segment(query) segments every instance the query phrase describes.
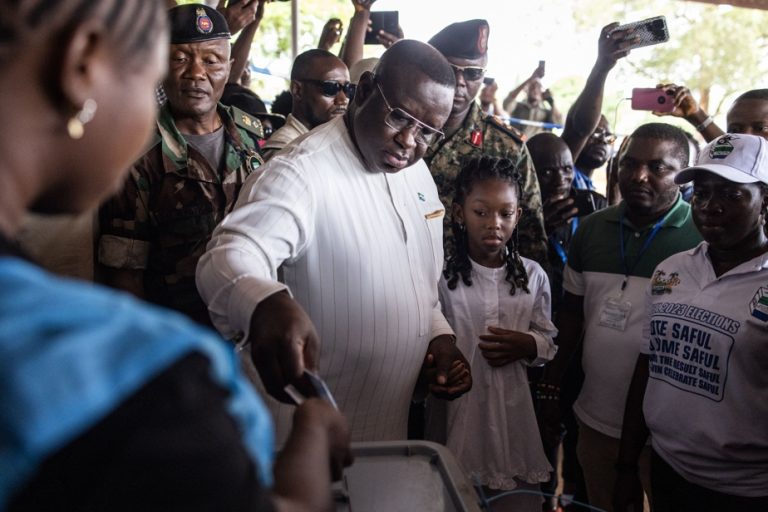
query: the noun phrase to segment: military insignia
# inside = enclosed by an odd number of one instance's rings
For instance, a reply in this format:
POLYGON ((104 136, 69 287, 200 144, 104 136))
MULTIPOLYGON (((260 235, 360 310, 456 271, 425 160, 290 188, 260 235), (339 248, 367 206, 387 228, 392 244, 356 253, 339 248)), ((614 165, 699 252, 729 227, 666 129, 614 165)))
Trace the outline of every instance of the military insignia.
POLYGON ((252 126, 253 124, 250 118, 244 114, 240 117, 242 118, 242 122, 247 126, 252 126))
POLYGON ((251 171, 253 171, 257 169, 261 166, 261 161, 257 155, 253 154, 252 154, 247 157, 246 163, 248 167, 251 171))
POLYGON ((196 8, 196 27, 197 31, 203 34, 210 34, 213 30, 213 22, 206 12, 203 8, 196 8))
POLYGON ((750 302, 749 306, 751 310, 751 315, 761 321, 768 322, 768 287, 760 287, 750 302))
POLYGON ((419 192, 418 193, 418 197, 420 201, 425 202, 426 200, 426 199, 423 193, 419 192))
POLYGON ((489 27, 483 23, 478 30, 477 49, 479 53, 484 55, 487 51, 487 47, 489 32, 489 27))
POLYGON ((514 127, 509 123, 498 116, 494 115, 495 116, 489 116, 485 118, 486 122, 491 126, 502 131, 520 143, 524 143, 527 137, 520 131, 514 127))
POLYGON ((480 129, 475 128, 471 131, 470 135, 469 140, 472 145, 476 147, 481 147, 483 140, 483 135, 480 129))
POLYGON ((717 141, 710 149, 709 154, 710 158, 715 159, 724 159, 734 150, 734 146, 729 142, 735 138, 732 134, 727 134, 717 140, 717 141))
POLYGON ((651 281, 651 291, 652 295, 661 295, 673 292, 672 288, 680 284, 679 274, 675 272, 670 273, 668 278, 665 279, 666 273, 662 270, 657 270, 651 281))

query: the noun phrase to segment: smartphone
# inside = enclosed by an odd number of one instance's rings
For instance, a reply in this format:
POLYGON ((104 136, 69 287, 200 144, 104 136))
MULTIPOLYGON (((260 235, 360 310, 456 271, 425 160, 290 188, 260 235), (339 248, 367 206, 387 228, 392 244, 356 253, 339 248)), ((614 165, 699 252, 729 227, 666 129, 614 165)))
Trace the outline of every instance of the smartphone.
POLYGON ((662 112, 671 112, 675 109, 674 100, 674 95, 671 90, 667 91, 656 88, 636 88, 632 89, 631 108, 634 110, 644 110, 662 112))
POLYGON ((574 200, 573 207, 578 210, 577 216, 581 217, 582 216, 588 215, 594 212, 598 209, 597 206, 596 197, 597 193, 591 190, 573 189, 571 196, 574 200))
POLYGON ((366 33, 364 44, 379 44, 377 37, 380 30, 393 34, 398 34, 399 19, 399 15, 398 11, 370 11, 371 30, 366 33))
POLYGON ((542 70, 542 73, 544 73, 545 69, 545 61, 543 60, 539 60, 538 67, 538 68, 542 70))
POLYGON ((661 43, 665 42, 669 40, 669 33, 664 15, 643 20, 618 26, 609 33, 609 35, 618 30, 628 30, 634 35, 640 39, 626 49, 633 49, 661 43))
POLYGON ((495 80, 491 77, 485 76, 483 80, 483 84, 486 85, 491 85, 493 84, 495 80))

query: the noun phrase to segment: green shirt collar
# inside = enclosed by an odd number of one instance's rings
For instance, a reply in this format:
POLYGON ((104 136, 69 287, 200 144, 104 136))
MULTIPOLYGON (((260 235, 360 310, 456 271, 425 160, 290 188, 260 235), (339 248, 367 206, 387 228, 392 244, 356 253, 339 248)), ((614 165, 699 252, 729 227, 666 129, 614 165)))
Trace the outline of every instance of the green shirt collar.
MULTIPOLYGON (((690 205, 682 199, 682 195, 678 193, 677 200, 668 213, 667 219, 663 226, 665 228, 678 228, 684 225, 690 214, 690 205)), ((606 213, 606 221, 618 223, 626 209, 626 204, 623 199, 617 206, 609 209, 606 213)), ((624 224, 637 231, 652 227, 652 225, 640 227, 634 226, 625 216, 624 224)))

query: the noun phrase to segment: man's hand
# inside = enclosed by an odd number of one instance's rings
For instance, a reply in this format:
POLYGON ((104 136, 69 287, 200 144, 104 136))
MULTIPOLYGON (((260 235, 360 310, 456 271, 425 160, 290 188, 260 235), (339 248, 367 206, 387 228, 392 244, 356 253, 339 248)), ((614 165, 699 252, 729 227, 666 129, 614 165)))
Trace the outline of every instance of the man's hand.
POLYGON ((370 11, 371 5, 377 0, 351 0, 356 12, 365 10, 370 11))
POLYGON ((697 102, 693 97, 690 91, 687 87, 681 86, 674 84, 659 84, 655 87, 666 91, 670 91, 673 93, 675 109, 670 112, 663 112, 653 111, 652 113, 657 116, 671 116, 685 118, 692 116, 698 112, 699 106, 697 102))
POLYGON ((542 92, 542 99, 551 105, 552 104, 554 103, 554 99, 552 93, 549 88, 542 92))
POLYGON ((329 455, 332 481, 337 481, 341 479, 344 468, 352 464, 353 458, 350 447, 350 432, 348 422, 341 412, 332 407, 328 402, 318 398, 309 398, 297 408, 293 418, 294 430, 297 434, 308 428, 319 428, 325 432, 328 443, 329 455))
POLYGON ((305 369, 315 370, 317 354, 319 349, 319 339, 311 320, 301 306, 284 291, 272 295, 259 304, 252 317, 249 339, 251 346, 251 358, 267 391, 275 398, 286 403, 294 403, 284 392, 285 386, 300 377, 305 369))
POLYGON ((343 28, 342 22, 337 18, 332 18, 326 22, 321 33, 320 40, 318 44, 318 48, 324 50, 329 51, 332 46, 340 40, 343 28))
POLYGON ((629 47, 632 42, 636 40, 637 36, 633 35, 631 31, 627 30, 611 31, 620 25, 618 22, 614 22, 602 28, 598 44, 598 51, 597 66, 601 68, 606 72, 614 67, 619 59, 626 57, 629 53, 629 47))
POLYGON ((570 219, 574 217, 578 214, 578 209, 574 207, 574 199, 568 196, 564 197, 560 196, 551 196, 543 203, 543 210, 546 233, 550 234, 563 225, 570 219))
POLYGON ((457 398, 471 389, 472 385, 472 379, 469 364, 460 350, 456 347, 452 337, 447 335, 442 335, 435 338, 430 342, 423 367, 423 373, 429 384, 430 391, 438 398, 450 400, 457 398))
MULTIPOLYGON (((385 48, 389 48, 393 44, 398 41, 404 38, 404 34, 402 28, 398 25, 398 29, 397 34, 390 33, 380 29, 377 35, 377 39, 385 48)), ((370 27, 368 29, 370 32, 370 27)))
POLYGON ((535 358, 537 353, 537 349, 535 340, 531 335, 515 331, 489 326, 488 329, 491 334, 480 335, 479 338, 483 341, 478 345, 483 356, 491 367, 500 367, 524 358, 535 358))
POLYGON ((223 8, 219 7, 227 22, 231 34, 235 34, 254 21, 255 21, 257 9, 261 7, 263 16, 263 0, 242 0, 236 4, 223 8))

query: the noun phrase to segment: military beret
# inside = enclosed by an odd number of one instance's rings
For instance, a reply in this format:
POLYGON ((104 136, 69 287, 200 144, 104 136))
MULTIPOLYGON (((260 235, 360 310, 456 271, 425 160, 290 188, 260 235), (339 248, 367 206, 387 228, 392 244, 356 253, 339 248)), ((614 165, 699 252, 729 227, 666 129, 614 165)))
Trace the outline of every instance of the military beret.
POLYGON ((462 22, 456 22, 444 28, 429 40, 428 42, 445 56, 450 57, 470 59, 476 59, 485 56, 487 52, 487 46, 489 31, 489 26, 486 20, 480 19, 475 19, 462 22))
POLYGON ((174 7, 168 11, 171 31, 171 44, 178 44, 193 43, 217 39, 230 38, 229 28, 223 15, 215 9, 202 4, 185 4, 174 7))

